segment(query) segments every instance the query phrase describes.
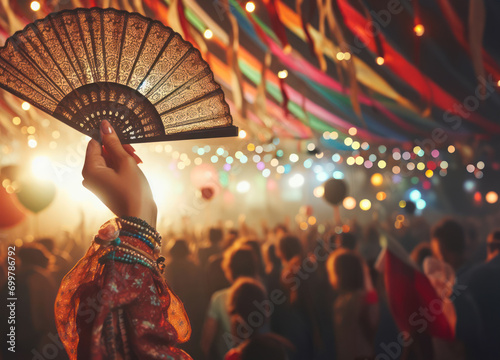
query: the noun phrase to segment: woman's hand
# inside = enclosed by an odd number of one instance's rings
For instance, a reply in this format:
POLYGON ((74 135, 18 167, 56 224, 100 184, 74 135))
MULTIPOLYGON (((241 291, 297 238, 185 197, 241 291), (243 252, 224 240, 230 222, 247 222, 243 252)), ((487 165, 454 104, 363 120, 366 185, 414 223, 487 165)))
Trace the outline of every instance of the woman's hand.
POLYGON ((134 216, 142 219, 152 226, 156 227, 157 208, 153 198, 151 190, 147 180, 137 164, 141 160, 133 152, 133 148, 129 145, 122 145, 118 137, 108 121, 104 120, 101 124, 101 136, 103 147, 94 139, 90 140, 87 149, 85 162, 82 172, 84 186, 91 191, 117 216, 134 216))

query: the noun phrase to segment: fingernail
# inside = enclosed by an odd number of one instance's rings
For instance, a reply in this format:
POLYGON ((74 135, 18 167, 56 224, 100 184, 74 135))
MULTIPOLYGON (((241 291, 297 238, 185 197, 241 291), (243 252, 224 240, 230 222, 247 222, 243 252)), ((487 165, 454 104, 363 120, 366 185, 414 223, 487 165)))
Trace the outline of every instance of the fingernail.
POLYGON ((107 120, 103 120, 101 123, 101 131, 105 134, 111 134, 113 130, 110 124, 107 120))

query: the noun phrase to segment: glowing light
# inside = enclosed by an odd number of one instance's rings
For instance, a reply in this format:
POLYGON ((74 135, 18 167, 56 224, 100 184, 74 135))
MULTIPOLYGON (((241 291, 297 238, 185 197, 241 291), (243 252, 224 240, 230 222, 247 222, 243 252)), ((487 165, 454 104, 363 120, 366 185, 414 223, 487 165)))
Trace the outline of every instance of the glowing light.
POLYGON ((344 144, 347 146, 351 146, 353 142, 352 138, 348 137, 346 139, 345 137, 344 144))
POLYGON ((336 55, 337 60, 342 61, 340 60, 344 60, 344 53, 342 52, 338 52, 336 55))
POLYGON ((238 137, 242 139, 246 137, 247 135, 246 131, 244 130, 240 130, 238 134, 238 137))
POLYGON ((475 202, 479 202, 477 203, 481 202, 482 198, 481 194, 478 190, 477 193, 476 191, 473 197, 475 202))
POLYGON ((316 147, 317 146, 313 143, 308 143, 306 148, 307 148, 308 151, 314 151, 316 147))
POLYGON ((338 179, 344 179, 344 174, 340 171, 334 171, 333 176, 333 178, 338 179))
POLYGON ((313 190, 313 194, 316 198, 320 198, 323 197, 324 193, 324 188, 323 186, 319 186, 317 187, 313 190))
POLYGON ((467 165, 466 169, 469 173, 473 173, 475 169, 475 166, 471 164, 467 165))
POLYGON ((296 162, 299 160, 299 156, 298 155, 293 153, 293 154, 290 155, 289 158, 290 161, 295 163, 296 162))
POLYGON ((359 157, 356 157, 355 161, 357 165, 362 165, 364 162, 364 158, 361 156, 357 156, 359 157))
POLYGON ((425 169, 425 164, 423 162, 419 162, 417 165, 417 169, 421 171, 425 169))
POLYGON ((347 164, 349 165, 353 165, 355 163, 355 159, 353 157, 349 157, 346 161, 347 164))
POLYGON ((361 210, 367 211, 371 208, 371 204, 370 200, 366 199, 364 199, 360 201, 359 206, 361 210))
POLYGON ((295 188, 301 187, 304 183, 305 179, 304 179, 303 175, 299 174, 295 174, 289 179, 289 183, 290 187, 295 188))
POLYGON ((334 131, 335 132, 331 132, 330 134, 330 138, 334 140, 336 140, 338 137, 338 133, 334 131))
POLYGON ((247 150, 250 151, 254 151, 255 149, 255 145, 252 143, 251 143, 247 145, 247 150))
POLYGON ((405 152, 402 154, 402 158, 405 160, 409 160, 411 158, 411 154, 409 152, 405 152))
POLYGON ((21 121, 22 120, 18 117, 14 117, 12 120, 12 123, 17 126, 18 125, 20 125, 21 121))
POLYGON ((376 194, 376 198, 378 201, 382 201, 386 199, 387 196, 385 192, 381 191, 376 194))
POLYGON ((421 36, 424 34, 425 30, 424 26, 421 24, 417 24, 416 26, 415 24, 413 31, 414 29, 415 34, 420 37, 421 36))
POLYGON ((348 52, 345 52, 344 55, 344 60, 350 60, 351 56, 352 55, 348 52))
POLYGON ((402 200, 399 202, 399 207, 401 208, 405 208, 406 206, 406 201, 402 200))
POLYGON ((247 181, 241 181, 237 184, 236 190, 240 193, 247 193, 250 189, 250 183, 247 181))
POLYGON ((355 127, 351 127, 348 131, 349 135, 354 136, 357 134, 357 129, 355 127))
POLYGON ((309 225, 305 222, 301 222, 299 226, 301 230, 307 230, 308 226, 309 225))
POLYGON ((36 12, 40 10, 41 6, 39 2, 37 1, 32 1, 30 6, 32 10, 36 12))
POLYGON ((354 141, 352 145, 352 149, 354 150, 358 150, 360 147, 360 143, 358 141, 354 141))
POLYGON ((280 79, 284 79, 287 78, 288 75, 288 71, 286 70, 282 70, 278 72, 278 76, 280 79))
POLYGON ((416 208, 420 210, 422 210, 426 207, 426 203, 425 200, 421 199, 419 199, 416 203, 416 208))
POLYGON ((37 141, 35 139, 32 139, 28 140, 28 146, 31 148, 35 148, 37 145, 37 141))
POLYGON ((483 170, 485 166, 485 163, 483 161, 479 161, 476 165, 476 166, 479 170, 483 170))
POLYGON ((262 171, 262 175, 267 178, 268 177, 269 177, 271 173, 270 169, 265 169, 262 171))
POLYGON ((386 146, 382 145, 380 145, 378 149, 380 153, 385 153, 387 150, 386 146))
POLYGON ((450 153, 454 153, 456 149, 455 148, 453 145, 449 145, 448 148, 448 152, 450 153))
POLYGON ((463 186, 466 191, 471 192, 475 187, 475 182, 472 180, 469 180, 465 181, 463 186))
POLYGON ((36 178, 42 179, 46 179, 50 178, 51 172, 51 162, 49 158, 45 156, 37 156, 39 157, 34 158, 31 164, 31 170, 33 174, 36 178))
POLYGON ((315 225, 317 220, 316 219, 314 216, 310 216, 308 219, 308 224, 311 225, 315 225))
POLYGON ((213 33, 210 29, 206 29, 204 33, 204 37, 207 39, 211 39, 213 37, 213 33))
POLYGON ((250 13, 254 12, 255 8, 256 8, 255 4, 251 1, 248 1, 245 6, 245 10, 250 13))
POLYGON ((218 157, 215 155, 214 154, 211 158, 211 162, 213 163, 217 163, 218 161, 218 157))
POLYGON ((386 162, 384 160, 380 160, 378 163, 378 167, 381 169, 384 169, 386 166, 386 162))
POLYGON ((27 102, 23 102, 21 106, 23 110, 28 111, 30 109, 31 105, 27 102))
POLYGON ((376 63, 381 66, 382 65, 383 65, 385 61, 384 58, 379 56, 378 58, 377 56, 376 63))
POLYGON ((429 178, 431 178, 433 175, 433 170, 428 169, 425 173, 425 176, 429 178))
POLYGON ((394 152, 392 156, 394 160, 396 160, 397 161, 401 159, 401 153, 399 152, 394 152))
POLYGON ((411 191, 409 195, 410 200, 414 201, 414 202, 420 199, 421 199, 421 194, 419 190, 415 189, 411 191))
POLYGON ((378 186, 382 185, 383 181, 383 177, 380 173, 376 173, 371 176, 371 182, 373 186, 378 186))
POLYGON ((356 206, 356 201, 353 197, 349 196, 343 200, 343 205, 346 210, 351 210, 355 208, 356 206))
POLYGON ((497 202, 498 200, 498 194, 492 190, 485 195, 485 199, 487 203, 493 204, 497 202))

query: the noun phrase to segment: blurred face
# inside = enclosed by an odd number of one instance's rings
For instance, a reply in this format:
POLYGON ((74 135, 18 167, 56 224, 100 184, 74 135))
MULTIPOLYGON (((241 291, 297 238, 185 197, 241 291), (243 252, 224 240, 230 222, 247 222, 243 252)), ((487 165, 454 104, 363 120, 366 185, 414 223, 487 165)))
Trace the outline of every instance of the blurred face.
POLYGON ((444 261, 443 255, 441 251, 441 249, 439 243, 437 239, 433 238, 431 241, 431 249, 433 253, 434 256, 438 259, 442 261, 444 261))

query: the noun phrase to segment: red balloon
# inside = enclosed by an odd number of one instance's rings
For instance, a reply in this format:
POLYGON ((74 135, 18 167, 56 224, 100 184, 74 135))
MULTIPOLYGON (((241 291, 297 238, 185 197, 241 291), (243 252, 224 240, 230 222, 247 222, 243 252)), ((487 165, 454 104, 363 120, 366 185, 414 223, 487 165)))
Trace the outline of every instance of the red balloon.
POLYGON ((25 213, 21 210, 21 206, 19 205, 15 195, 7 193, 4 187, 0 185, 0 228, 3 229, 11 227, 16 225, 22 221, 25 217, 25 213))
POLYGON ((214 195, 214 189, 210 187, 205 187, 201 188, 201 194, 203 199, 208 200, 212 199, 212 198, 214 195))

